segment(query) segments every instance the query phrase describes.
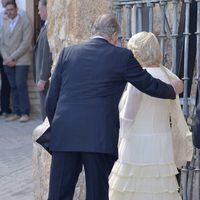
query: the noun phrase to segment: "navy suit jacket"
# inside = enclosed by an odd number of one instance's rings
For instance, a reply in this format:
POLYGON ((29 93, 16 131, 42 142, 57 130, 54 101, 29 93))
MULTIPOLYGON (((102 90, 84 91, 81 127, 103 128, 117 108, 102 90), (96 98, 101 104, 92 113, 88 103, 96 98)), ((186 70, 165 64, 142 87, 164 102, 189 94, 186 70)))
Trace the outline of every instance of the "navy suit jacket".
POLYGON ((175 93, 173 87, 164 83, 159 80, 154 78, 144 70, 141 67, 134 57, 131 51, 124 48, 116 47, 112 45, 103 39, 95 38, 85 43, 65 48, 61 53, 56 67, 52 77, 50 86, 46 101, 46 109, 48 118, 50 122, 51 132, 50 150, 55 151, 64 151, 87 152, 106 153, 111 154, 117 157, 118 153, 117 147, 118 143, 119 121, 118 104, 127 82, 129 82, 142 91, 152 96, 163 98, 175 99, 175 93))
POLYGON ((193 138, 193 143, 196 148, 200 149, 200 76, 198 79, 197 89, 196 98, 196 113, 194 121, 194 124, 192 128, 193 138))

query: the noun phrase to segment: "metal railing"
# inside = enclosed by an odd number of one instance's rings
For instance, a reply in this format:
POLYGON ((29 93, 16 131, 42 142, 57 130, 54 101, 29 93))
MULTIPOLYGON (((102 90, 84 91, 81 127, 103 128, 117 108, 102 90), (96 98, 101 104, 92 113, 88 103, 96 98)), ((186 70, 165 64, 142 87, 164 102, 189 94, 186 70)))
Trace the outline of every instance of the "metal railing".
MULTIPOLYGON (((124 41, 128 41, 133 34, 144 30, 154 32, 154 22, 155 8, 157 5, 156 15, 159 11, 160 24, 159 22, 160 27, 158 36, 160 44, 160 48, 163 56, 162 63, 165 64, 166 40, 170 38, 171 50, 170 54, 171 62, 171 70, 177 75, 179 70, 178 61, 178 52, 181 50, 177 48, 178 42, 178 37, 181 35, 183 39, 183 74, 184 88, 183 96, 181 100, 184 115, 187 120, 190 116, 191 110, 191 106, 194 106, 195 95, 191 97, 188 88, 189 80, 194 79, 194 80, 200 77, 200 0, 161 0, 115 0, 113 3, 115 12, 122 30, 119 36, 119 45, 123 47, 124 41), (191 70, 189 51, 190 39, 191 35, 190 30, 191 21, 190 18, 192 13, 190 13, 191 4, 195 3, 197 15, 195 24, 196 28, 196 32, 194 33, 196 36, 196 57, 194 71, 196 73, 196 78, 189 76, 189 70, 191 70), (183 20, 180 16, 180 6, 184 7, 184 29, 181 34, 178 29, 178 24, 183 20), (166 12, 170 3, 171 8, 171 22, 169 23, 166 12), (148 20, 147 26, 144 26, 144 20, 148 20)), ((181 186, 180 190, 183 200, 200 200, 200 153, 198 149, 194 149, 192 161, 182 168, 181 173, 181 186)), ((194 86, 195 82, 193 82, 194 86)))

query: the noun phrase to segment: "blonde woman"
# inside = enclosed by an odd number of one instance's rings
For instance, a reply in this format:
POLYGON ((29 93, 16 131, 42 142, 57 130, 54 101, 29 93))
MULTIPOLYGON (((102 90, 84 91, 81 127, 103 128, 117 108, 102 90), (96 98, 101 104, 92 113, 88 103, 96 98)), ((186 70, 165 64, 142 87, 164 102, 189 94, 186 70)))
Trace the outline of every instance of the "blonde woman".
MULTIPOLYGON (((176 180, 177 168, 182 165, 191 158, 191 152, 187 151, 186 138, 189 137, 190 133, 181 110, 178 97, 175 101, 169 100, 158 99, 142 93, 133 86, 128 84, 127 92, 122 109, 120 113, 120 129, 121 141, 119 147, 119 158, 113 168, 110 178, 110 200, 182 200, 178 191, 178 185, 176 180)), ((149 32, 140 32, 132 37, 128 43, 128 47, 142 66, 153 76, 169 84, 172 80, 179 79, 166 68, 160 65, 161 59, 161 54, 158 41, 154 34, 149 32)))

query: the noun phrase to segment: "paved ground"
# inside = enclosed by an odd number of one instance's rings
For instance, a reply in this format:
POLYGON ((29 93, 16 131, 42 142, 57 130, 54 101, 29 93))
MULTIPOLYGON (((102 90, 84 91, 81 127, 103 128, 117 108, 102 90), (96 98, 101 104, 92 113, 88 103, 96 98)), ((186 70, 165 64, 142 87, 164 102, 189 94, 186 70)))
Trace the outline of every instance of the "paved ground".
POLYGON ((32 168, 32 134, 33 130, 37 125, 41 124, 41 117, 33 116, 30 121, 26 123, 14 122, 5 122, 5 120, 0 117, 0 200, 33 200, 33 191, 32 168))

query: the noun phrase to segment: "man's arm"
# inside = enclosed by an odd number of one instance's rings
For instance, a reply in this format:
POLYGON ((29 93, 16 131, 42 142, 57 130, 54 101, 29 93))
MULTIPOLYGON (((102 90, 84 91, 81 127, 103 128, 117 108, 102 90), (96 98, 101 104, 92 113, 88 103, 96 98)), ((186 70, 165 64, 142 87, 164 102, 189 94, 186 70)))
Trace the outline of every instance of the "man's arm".
POLYGON ((52 58, 52 54, 51 54, 47 37, 47 31, 46 29, 43 33, 44 35, 41 39, 44 41, 41 41, 43 45, 39 45, 43 48, 37 51, 41 52, 42 50, 43 54, 43 59, 41 59, 41 66, 39 76, 39 81, 37 83, 37 87, 39 91, 43 91, 45 88, 46 83, 47 83, 51 73, 52 58))
POLYGON ((60 94, 61 82, 62 73, 63 63, 62 61, 63 59, 64 50, 63 50, 60 55, 58 61, 58 62, 53 73, 51 78, 50 85, 47 95, 45 105, 47 116, 50 124, 51 124, 55 113, 58 100, 60 94))
POLYGON ((176 97, 175 89, 177 93, 178 93, 182 92, 182 88, 181 83, 177 81, 173 83, 174 85, 167 84, 158 79, 152 77, 147 71, 142 69, 142 68, 135 58, 134 57, 130 50, 130 52, 128 65, 127 67, 124 75, 126 80, 136 87, 136 88, 145 93, 151 96, 166 99, 175 99, 176 97), (179 83, 180 83, 180 85, 178 84, 179 83))
MULTIPOLYGON (((45 35, 43 43, 44 45, 43 44, 43 49, 42 49, 44 57, 41 61, 40 79, 40 80, 47 81, 48 81, 50 75, 52 62, 52 55, 50 51, 49 45, 47 37, 47 35, 46 35, 45 35)), ((46 32, 44 33, 46 34, 46 32)))

